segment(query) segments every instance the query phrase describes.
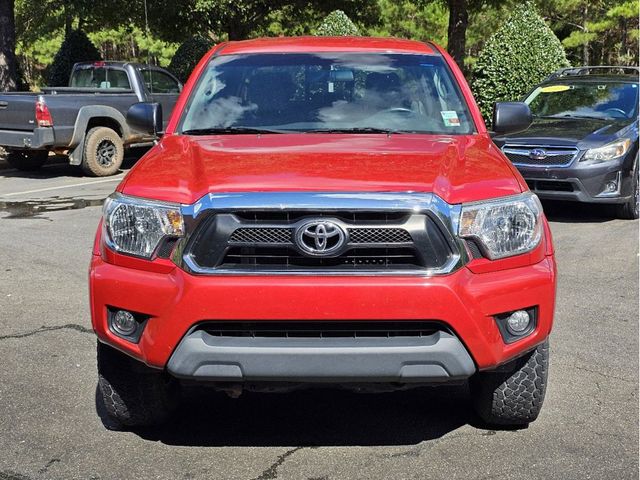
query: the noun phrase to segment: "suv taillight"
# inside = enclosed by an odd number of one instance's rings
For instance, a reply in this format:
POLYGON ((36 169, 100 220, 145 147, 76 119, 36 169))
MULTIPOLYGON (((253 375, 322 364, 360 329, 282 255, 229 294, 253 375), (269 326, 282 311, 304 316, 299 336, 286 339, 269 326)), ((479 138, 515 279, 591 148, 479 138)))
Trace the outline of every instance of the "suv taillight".
POLYGON ((53 120, 50 112, 43 98, 39 97, 36 103, 35 108, 35 117, 36 123, 38 127, 49 127, 53 126, 53 120))

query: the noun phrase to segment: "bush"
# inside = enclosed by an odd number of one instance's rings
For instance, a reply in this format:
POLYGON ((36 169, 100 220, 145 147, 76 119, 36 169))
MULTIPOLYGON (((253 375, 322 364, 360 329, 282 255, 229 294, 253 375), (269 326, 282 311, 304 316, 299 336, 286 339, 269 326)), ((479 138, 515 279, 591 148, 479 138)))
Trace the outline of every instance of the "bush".
POLYGON ((356 26, 342 10, 335 10, 325 17, 322 23, 317 30, 316 35, 321 36, 355 36, 359 35, 359 31, 356 26))
POLYGON ((203 56, 208 52, 212 45, 210 41, 201 37, 192 37, 181 44, 176 51, 172 59, 168 68, 183 84, 188 78, 192 71, 203 56))
POLYGON ((67 86, 68 84, 73 65, 78 62, 95 61, 101 60, 100 53, 82 30, 74 30, 67 35, 63 42, 47 72, 47 82, 49 86, 67 86))
POLYGON ((472 88, 477 102, 486 120, 490 121, 493 103, 497 101, 518 101, 535 85, 543 80, 547 75, 560 68, 569 66, 564 50, 559 40, 538 14, 530 1, 515 7, 513 12, 506 22, 487 41, 472 70, 473 77, 472 88))

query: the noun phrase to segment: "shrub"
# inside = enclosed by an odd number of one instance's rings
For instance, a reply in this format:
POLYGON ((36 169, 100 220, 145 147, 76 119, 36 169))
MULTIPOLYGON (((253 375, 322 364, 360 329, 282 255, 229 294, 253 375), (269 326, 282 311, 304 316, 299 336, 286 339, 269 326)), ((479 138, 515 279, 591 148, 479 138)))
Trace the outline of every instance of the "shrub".
POLYGON ((78 62, 93 61, 101 60, 101 55, 94 45, 83 31, 79 30, 74 30, 67 35, 63 42, 47 72, 47 82, 49 86, 64 86, 68 85, 69 80, 73 65, 78 62))
POLYGON ((559 40, 538 14, 530 1, 515 7, 514 11, 504 24, 488 39, 472 70, 472 90, 485 119, 489 122, 494 101, 517 101, 535 85, 543 80, 547 75, 560 68, 569 66, 564 50, 559 40))
POLYGON ((181 44, 176 51, 172 59, 168 68, 178 79, 184 83, 188 78, 194 68, 203 56, 208 52, 211 47, 211 42, 205 38, 199 37, 192 37, 181 44))
POLYGON ((321 36, 354 36, 359 35, 359 31, 356 26, 342 10, 336 10, 327 15, 317 30, 316 35, 321 36))

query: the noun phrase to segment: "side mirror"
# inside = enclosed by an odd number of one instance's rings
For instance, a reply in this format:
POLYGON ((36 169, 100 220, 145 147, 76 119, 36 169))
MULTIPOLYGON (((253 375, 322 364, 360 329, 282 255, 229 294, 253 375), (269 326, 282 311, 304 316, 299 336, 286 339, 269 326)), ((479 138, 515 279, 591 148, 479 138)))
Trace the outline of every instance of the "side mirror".
POLYGON ((162 106, 158 103, 141 102, 132 105, 128 110, 126 116, 127 123, 133 130, 147 134, 157 136, 163 129, 162 106))
POLYGON ((522 102, 498 102, 494 104, 492 127, 493 133, 502 135, 519 132, 527 129, 531 124, 533 120, 531 112, 528 105, 522 102))

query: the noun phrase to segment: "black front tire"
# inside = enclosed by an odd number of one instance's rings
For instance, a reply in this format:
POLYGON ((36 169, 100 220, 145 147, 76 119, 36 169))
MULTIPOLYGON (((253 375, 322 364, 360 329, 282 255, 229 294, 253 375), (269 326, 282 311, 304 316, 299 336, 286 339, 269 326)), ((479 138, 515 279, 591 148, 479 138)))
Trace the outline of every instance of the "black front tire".
POLYGON ((7 152, 6 160, 9 165, 14 168, 23 171, 35 171, 41 168, 47 160, 49 152, 45 150, 27 151, 15 150, 7 152))
POLYGON ((516 426, 525 426, 537 419, 543 404, 547 385, 549 358, 549 345, 547 340, 532 351, 495 372, 481 372, 472 377, 470 384, 472 397, 476 411, 482 420, 489 425, 516 426))
POLYGON ((629 201, 623 204, 617 205, 617 218, 633 220, 639 218, 640 208, 640 173, 637 166, 636 168, 633 177, 632 191, 633 195, 629 201))
POLYGON ((152 369, 130 358, 107 345, 98 342, 97 353, 97 359, 99 379, 98 387, 106 412, 110 419, 120 425, 129 427, 157 425, 165 421, 177 404, 178 398, 178 387, 175 380, 169 377, 166 373, 152 369))

